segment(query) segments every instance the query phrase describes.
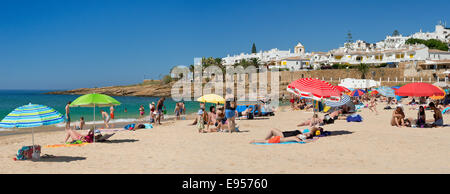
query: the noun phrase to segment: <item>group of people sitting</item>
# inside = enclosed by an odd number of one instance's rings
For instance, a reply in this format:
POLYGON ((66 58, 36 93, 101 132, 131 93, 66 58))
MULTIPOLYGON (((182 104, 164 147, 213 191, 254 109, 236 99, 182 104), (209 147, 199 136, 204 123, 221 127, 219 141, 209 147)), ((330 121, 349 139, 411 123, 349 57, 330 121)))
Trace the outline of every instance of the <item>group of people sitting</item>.
POLYGON ((401 127, 405 126, 408 127, 440 127, 444 125, 443 122, 443 116, 441 110, 437 108, 434 102, 430 102, 428 106, 434 113, 433 117, 435 118, 427 121, 426 117, 425 110, 424 106, 419 106, 419 108, 416 119, 409 117, 407 119, 403 110, 403 106, 401 104, 397 105, 397 106, 392 115, 391 124, 392 126, 401 127))

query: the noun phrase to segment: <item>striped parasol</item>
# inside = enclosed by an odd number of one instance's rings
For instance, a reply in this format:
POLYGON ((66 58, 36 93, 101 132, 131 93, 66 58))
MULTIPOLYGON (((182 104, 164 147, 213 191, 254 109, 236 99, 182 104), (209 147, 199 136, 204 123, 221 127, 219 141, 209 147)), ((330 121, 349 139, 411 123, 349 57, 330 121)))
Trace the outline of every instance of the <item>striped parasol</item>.
POLYGON ((341 96, 341 100, 337 102, 331 102, 329 101, 325 102, 325 106, 326 105, 330 107, 339 107, 344 105, 351 101, 350 97, 349 96, 344 94, 344 95, 341 96))
MULTIPOLYGON (((28 128, 37 127, 45 125, 51 125, 63 122, 65 117, 52 108, 42 105, 34 104, 30 104, 19 107, 14 110, 3 119, 0 123, 0 127, 7 128, 28 128)), ((33 154, 35 150, 34 138, 34 131, 32 128, 32 132, 33 154)))
POLYGON ((64 121, 64 117, 58 112, 52 108, 43 105, 31 104, 30 104, 19 107, 14 110, 5 117, 0 123, 0 127, 7 128, 24 128, 37 127, 45 125, 51 125, 59 123, 64 121))
POLYGON ((395 97, 395 90, 389 87, 383 86, 380 87, 376 90, 382 95, 388 97, 395 97))
POLYGON ((358 97, 363 95, 366 93, 362 90, 360 89, 356 89, 352 91, 350 95, 350 96, 354 97, 358 97))
POLYGON ((345 92, 343 93, 351 92, 351 90, 345 87, 341 86, 334 86, 341 92, 345 92))
POLYGON ((341 95, 339 90, 334 86, 327 82, 318 79, 312 78, 301 78, 289 84, 287 88, 288 91, 297 95, 301 97, 309 98, 320 101, 322 100, 329 101, 339 102, 340 101, 340 97, 341 95))

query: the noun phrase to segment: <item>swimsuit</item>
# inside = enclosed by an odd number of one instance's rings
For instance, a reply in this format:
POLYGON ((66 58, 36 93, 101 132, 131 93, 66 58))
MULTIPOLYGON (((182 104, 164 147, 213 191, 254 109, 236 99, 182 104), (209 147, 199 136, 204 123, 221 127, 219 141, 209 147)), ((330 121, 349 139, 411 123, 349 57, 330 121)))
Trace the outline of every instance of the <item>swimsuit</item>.
POLYGON ((267 141, 269 142, 267 143, 280 143, 280 141, 281 137, 279 136, 275 136, 273 137, 267 141))
POLYGON ((114 113, 112 111, 110 114, 111 119, 114 119, 114 113))
POLYGON ((292 131, 288 131, 282 132, 283 136, 285 137, 289 137, 296 136, 300 134, 302 134, 299 130, 296 130, 292 131))

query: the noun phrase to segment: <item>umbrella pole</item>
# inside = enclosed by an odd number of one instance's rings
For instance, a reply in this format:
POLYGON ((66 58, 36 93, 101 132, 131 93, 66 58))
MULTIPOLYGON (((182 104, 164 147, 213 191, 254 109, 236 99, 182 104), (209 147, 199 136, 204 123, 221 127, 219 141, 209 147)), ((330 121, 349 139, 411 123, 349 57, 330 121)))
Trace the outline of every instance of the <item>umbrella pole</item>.
POLYGON ((35 148, 34 137, 34 130, 32 127, 32 140, 33 154, 35 152, 35 148))
POLYGON ((94 106, 94 110, 93 117, 94 115, 93 119, 94 129, 93 133, 94 133, 93 137, 93 141, 95 144, 95 127, 96 129, 95 120, 95 103, 94 106))

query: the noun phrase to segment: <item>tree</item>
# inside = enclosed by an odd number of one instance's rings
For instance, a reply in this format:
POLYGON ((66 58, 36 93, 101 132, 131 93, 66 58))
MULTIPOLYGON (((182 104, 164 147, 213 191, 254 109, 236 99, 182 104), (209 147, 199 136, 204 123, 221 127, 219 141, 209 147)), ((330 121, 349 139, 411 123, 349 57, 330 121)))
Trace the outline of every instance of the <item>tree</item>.
POLYGON ((349 44, 353 42, 352 37, 352 33, 349 31, 348 30, 345 46, 345 47, 349 48, 348 47, 351 45, 349 44))
POLYGON ((400 32, 399 34, 398 30, 394 30, 394 33, 393 31, 392 36, 400 36, 400 32))
POLYGON ((257 49, 256 48, 255 43, 253 43, 251 53, 257 53, 257 49))
POLYGON ((360 63, 357 67, 357 69, 361 74, 361 79, 366 79, 366 74, 368 73, 369 69, 369 65, 364 63, 360 63))

